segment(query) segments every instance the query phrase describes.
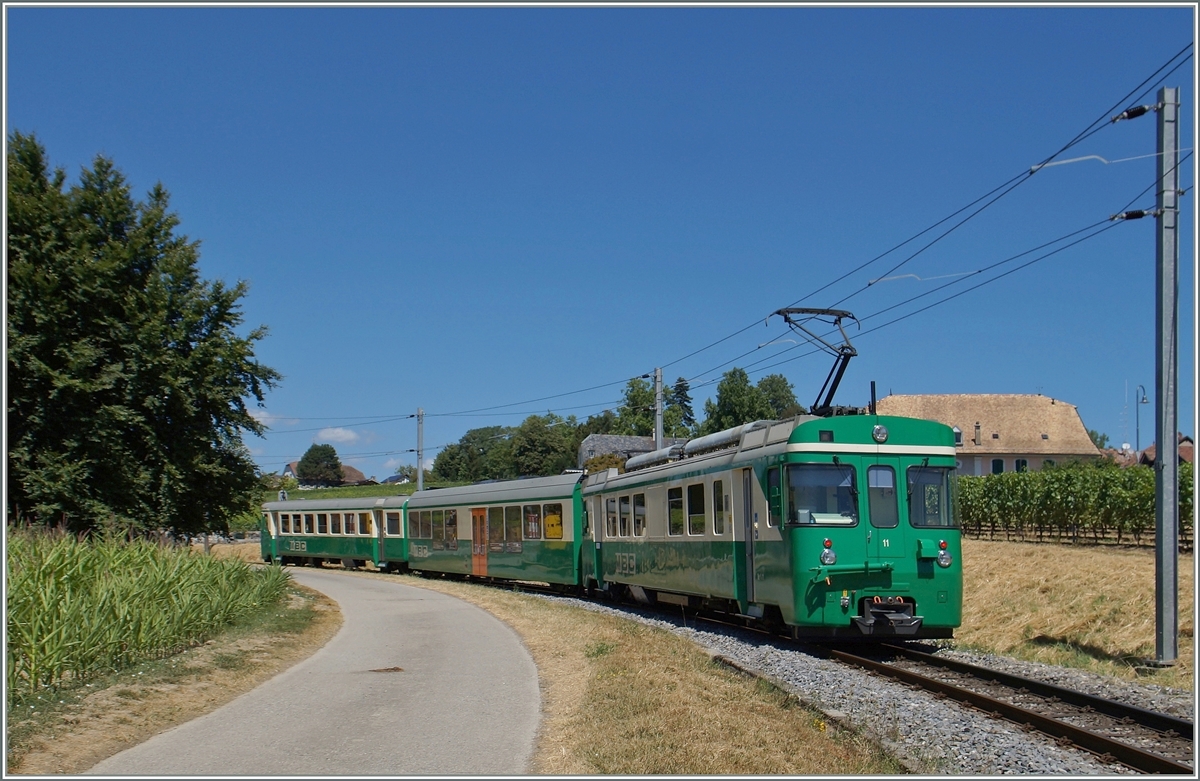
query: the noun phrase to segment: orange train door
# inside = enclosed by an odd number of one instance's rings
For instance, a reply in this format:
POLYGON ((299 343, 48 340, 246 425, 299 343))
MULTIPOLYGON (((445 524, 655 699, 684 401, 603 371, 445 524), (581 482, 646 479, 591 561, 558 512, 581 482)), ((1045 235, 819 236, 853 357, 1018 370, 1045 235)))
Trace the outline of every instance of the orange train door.
POLYGON ((471 508, 472 526, 472 575, 483 577, 487 577, 488 530, 485 508, 471 508))

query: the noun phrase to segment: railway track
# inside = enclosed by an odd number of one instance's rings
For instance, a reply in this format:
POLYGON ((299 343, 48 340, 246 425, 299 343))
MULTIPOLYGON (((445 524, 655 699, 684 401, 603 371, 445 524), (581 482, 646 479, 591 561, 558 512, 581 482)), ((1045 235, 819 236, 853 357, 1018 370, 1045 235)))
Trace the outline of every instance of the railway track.
POLYGON ((992 715, 1042 732, 1062 744, 1073 744, 1108 761, 1119 763, 1139 772, 1194 775, 1193 739, 1194 727, 1190 721, 1041 682, 943 658, 897 645, 885 645, 879 649, 893 655, 889 662, 833 648, 827 651, 829 657, 964 703, 992 715))

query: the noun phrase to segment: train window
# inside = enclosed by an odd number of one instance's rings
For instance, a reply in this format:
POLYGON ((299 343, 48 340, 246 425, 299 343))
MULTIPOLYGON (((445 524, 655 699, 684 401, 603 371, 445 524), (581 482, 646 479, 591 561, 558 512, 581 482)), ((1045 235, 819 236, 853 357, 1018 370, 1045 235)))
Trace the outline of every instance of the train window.
POLYGON ((281 514, 280 518, 281 520, 281 533, 290 533, 291 529, 290 516, 287 514, 281 514))
POLYGON ((791 465, 788 469, 788 522, 803 524, 833 524, 852 525, 857 523, 857 490, 855 482, 855 471, 851 466, 830 464, 791 465))
POLYGON ((563 507, 561 503, 553 503, 543 505, 544 532, 546 539, 563 539, 563 507))
POLYGON ((533 540, 537 540, 541 539, 541 530, 542 526, 541 513, 541 507, 538 505, 525 505, 523 508, 524 522, 524 535, 526 539, 533 540))
POLYGON ((400 533, 400 512, 388 512, 385 517, 386 521, 386 525, 385 530, 388 535, 393 535, 398 536, 400 533))
POLYGON ((457 513, 456 509, 447 509, 445 512, 445 526, 446 548, 452 550, 457 550, 458 534, 457 513))
POLYGON ((644 494, 634 494, 632 498, 633 502, 633 532, 634 536, 644 536, 646 524, 646 502, 644 494))
POLYGON ((317 531, 321 534, 328 534, 328 515, 323 513, 317 515, 317 531))
POLYGON ((780 470, 777 466, 768 470, 768 527, 778 527, 781 523, 781 506, 782 502, 780 470))
POLYGON ((606 537, 613 538, 618 536, 617 502, 615 498, 609 498, 605 500, 606 516, 606 537))
POLYGON ((908 471, 908 488, 910 524, 914 526, 929 527, 954 527, 958 524, 954 513, 952 471, 947 468, 925 467, 910 467, 908 471))
POLYGON ((688 533, 692 535, 704 535, 706 522, 705 503, 705 484, 688 485, 687 492, 688 533))
POLYGON ((505 506, 506 550, 510 552, 521 552, 523 548, 522 539, 522 510, 520 505, 505 506))
POLYGON ((345 516, 345 534, 357 534, 356 518, 354 513, 347 513, 345 516))
POLYGON ((371 513, 358 513, 358 521, 359 533, 363 535, 374 535, 374 523, 371 513))
POLYGON ((331 534, 342 534, 341 522, 342 517, 340 513, 335 513, 330 515, 331 534))
POLYGON ((682 535, 684 531, 683 489, 679 487, 668 488, 667 494, 668 516, 668 533, 671 535, 682 535))
POLYGON ((991 465, 991 470, 992 474, 1002 474, 1004 471, 1004 459, 993 459, 991 465))
POLYGON ((868 507, 871 524, 878 528, 895 528, 898 524, 898 510, 894 469, 889 466, 870 466, 868 470, 868 507))
POLYGON ((432 512, 427 510, 420 513, 420 537, 423 539, 432 539, 432 512))
POLYGON ((432 538, 434 541, 434 548, 439 549, 444 549, 444 536, 445 532, 444 517, 444 510, 432 510, 432 538))
POLYGON ((618 499, 619 505, 619 535, 627 538, 630 534, 630 496, 623 496, 618 499))
POLYGON ((503 507, 490 507, 488 511, 489 550, 493 551, 502 552, 504 548, 504 511, 503 507))
POLYGON ((723 488, 723 481, 718 480, 713 483, 714 534, 722 536, 725 532, 725 522, 728 498, 724 493, 723 488))
POLYGON ((408 532, 407 536, 410 538, 418 538, 420 529, 419 511, 414 510, 410 510, 408 514, 408 532))
POLYGON ((304 514, 304 534, 312 534, 314 526, 314 516, 311 514, 304 514))

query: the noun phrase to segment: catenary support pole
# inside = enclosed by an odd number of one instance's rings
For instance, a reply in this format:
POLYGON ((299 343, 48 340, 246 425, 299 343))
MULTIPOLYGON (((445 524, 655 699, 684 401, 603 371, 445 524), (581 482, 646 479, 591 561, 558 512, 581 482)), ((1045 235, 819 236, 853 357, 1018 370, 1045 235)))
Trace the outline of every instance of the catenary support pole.
POLYGON ((1178 167, 1178 88, 1163 88, 1158 92, 1158 175, 1156 265, 1156 380, 1155 399, 1156 433, 1155 484, 1156 508, 1156 662, 1161 665, 1174 665, 1178 655, 1178 536, 1179 532, 1177 410, 1178 256, 1177 233, 1178 167))
POLYGON ((664 439, 663 408, 663 396, 662 373, 661 368, 656 368, 654 375, 655 405, 655 450, 661 449, 665 446, 664 439))
POLYGON ((424 471, 423 466, 423 419, 424 417, 423 408, 418 408, 417 413, 417 423, 418 427, 417 438, 417 490, 423 490, 423 475, 424 471))

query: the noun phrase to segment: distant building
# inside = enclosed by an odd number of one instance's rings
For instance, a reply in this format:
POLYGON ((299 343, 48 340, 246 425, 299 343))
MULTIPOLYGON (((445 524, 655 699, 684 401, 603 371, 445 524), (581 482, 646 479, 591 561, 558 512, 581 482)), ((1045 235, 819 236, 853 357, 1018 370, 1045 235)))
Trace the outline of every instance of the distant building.
MULTIPOLYGON (((614 453, 626 458, 655 451, 654 437, 601 434, 591 434, 580 443, 577 465, 581 469, 587 461, 597 456, 614 453)), ((687 438, 668 438, 664 439, 664 447, 687 443, 687 438)))
MULTIPOLYGON (((368 480, 362 472, 356 468, 345 464, 341 464, 342 481, 341 485, 373 484, 374 480, 368 480)), ((291 462, 283 470, 283 477, 296 479, 299 483, 300 479, 297 474, 298 462, 291 462)))
POLYGON ((398 474, 394 474, 382 480, 382 484, 407 484, 411 482, 411 479, 406 475, 398 474))
MULTIPOLYGON (((1192 438, 1179 432, 1178 436, 1178 460, 1180 464, 1185 463, 1194 463, 1194 443, 1192 438)), ((1156 443, 1150 445, 1140 453, 1138 463, 1145 465, 1154 466, 1157 460, 1156 453, 1156 443)))
POLYGON ((967 475, 995 474, 1010 471, 1036 471, 1049 464, 1100 458, 1101 454, 1092 441, 1074 405, 1042 395, 1008 394, 935 394, 931 395, 891 395, 877 401, 877 413, 935 420, 954 428, 959 473, 967 475))

